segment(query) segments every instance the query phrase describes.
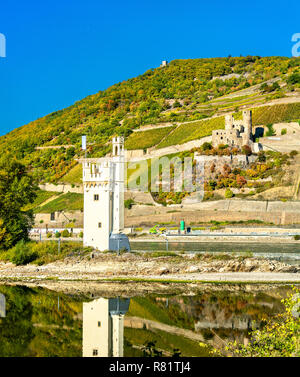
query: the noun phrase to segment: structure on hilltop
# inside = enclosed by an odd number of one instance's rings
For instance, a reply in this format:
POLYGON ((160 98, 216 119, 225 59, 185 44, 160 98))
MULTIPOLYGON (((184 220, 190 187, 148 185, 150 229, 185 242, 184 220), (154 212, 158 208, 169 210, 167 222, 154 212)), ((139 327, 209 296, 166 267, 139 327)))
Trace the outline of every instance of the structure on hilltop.
POLYGON ((232 114, 225 116, 225 130, 216 130, 212 131, 212 143, 214 147, 216 147, 221 144, 224 144, 232 147, 236 147, 240 149, 246 145, 253 149, 252 121, 252 110, 244 110, 243 113, 243 120, 235 120, 232 114))
POLYGON ((163 60, 161 64, 160 67, 164 67, 168 66, 168 61, 164 60, 164 62, 163 60))
POLYGON ((83 168, 84 206, 84 239, 83 241, 85 246, 91 246, 101 251, 110 250, 130 249, 128 238, 122 231, 124 227, 124 137, 114 137, 112 143, 113 150, 112 157, 96 158, 86 158, 81 160, 83 168))

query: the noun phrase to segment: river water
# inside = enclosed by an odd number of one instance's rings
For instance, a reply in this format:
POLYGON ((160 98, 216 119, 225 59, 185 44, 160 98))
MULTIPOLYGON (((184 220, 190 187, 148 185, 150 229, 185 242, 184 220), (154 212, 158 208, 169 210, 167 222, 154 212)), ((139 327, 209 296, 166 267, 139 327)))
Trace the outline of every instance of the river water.
POLYGON ((100 298, 95 291, 84 294, 65 294, 41 288, 30 288, 23 286, 0 286, 0 356, 56 356, 60 357, 83 356, 134 356, 153 355, 157 352, 164 356, 169 356, 178 353, 182 356, 209 356, 209 347, 220 347, 225 342, 236 340, 243 343, 248 342, 251 326, 262 327, 267 319, 285 310, 281 300, 291 292, 291 286, 270 286, 232 285, 222 286, 209 284, 204 288, 200 287, 191 295, 175 294, 158 294, 135 295, 131 297, 112 297, 102 294, 100 298))
POLYGON ((254 257, 264 257, 270 259, 278 260, 285 263, 293 265, 300 265, 300 244, 290 243, 262 243, 216 242, 168 242, 168 244, 165 242, 135 242, 131 240, 131 247, 133 251, 163 251, 167 250, 172 251, 199 252, 207 253, 208 252, 224 252, 229 253, 252 252, 254 257))

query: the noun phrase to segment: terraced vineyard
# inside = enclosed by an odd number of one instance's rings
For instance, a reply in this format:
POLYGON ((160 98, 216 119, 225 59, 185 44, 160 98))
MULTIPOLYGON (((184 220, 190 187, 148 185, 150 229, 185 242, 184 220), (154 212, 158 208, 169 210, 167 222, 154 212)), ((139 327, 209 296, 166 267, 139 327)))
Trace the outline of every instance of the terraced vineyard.
MULTIPOLYGON (((224 129, 225 125, 225 120, 224 116, 214 118, 185 123, 175 128, 160 142, 159 142, 162 138, 161 131, 162 129, 154 129, 150 131, 144 131, 138 132, 138 137, 133 134, 128 140, 130 143, 130 149, 144 149, 141 147, 143 139, 148 148, 156 145, 156 148, 162 148, 184 143, 211 135, 213 130, 218 129, 224 129)), ((296 121, 300 119, 300 102, 298 103, 292 103, 258 107, 253 109, 253 126, 261 125, 265 125, 273 123, 296 121)), ((234 114, 236 119, 240 119, 242 116, 242 112, 240 111, 234 114)))
POLYGON ((175 126, 169 126, 171 127, 166 127, 153 129, 139 132, 135 132, 130 135, 126 141, 125 146, 125 148, 129 150, 136 149, 146 149, 158 144, 158 143, 175 129, 175 126))
POLYGON ((282 104, 278 105, 258 107, 253 110, 253 126, 260 125, 266 125, 272 123, 287 122, 300 119, 300 102, 298 103, 282 104))
POLYGON ((210 119, 187 123, 182 124, 178 127, 165 139, 156 147, 161 148, 177 144, 182 144, 192 140, 198 139, 207 136, 211 135, 212 131, 216 129, 223 129, 225 126, 225 121, 224 117, 218 117, 210 119))

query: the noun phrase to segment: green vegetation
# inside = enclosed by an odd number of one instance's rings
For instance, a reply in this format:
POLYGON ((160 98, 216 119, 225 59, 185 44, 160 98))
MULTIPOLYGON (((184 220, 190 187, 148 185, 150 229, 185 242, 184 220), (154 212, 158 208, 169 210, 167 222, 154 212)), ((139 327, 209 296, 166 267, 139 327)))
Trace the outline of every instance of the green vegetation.
POLYGON ((124 328, 124 335, 127 341, 131 344, 140 345, 142 349, 146 351, 143 356, 158 356, 162 354, 156 351, 153 352, 145 350, 146 346, 150 343, 154 345, 156 350, 162 350, 168 353, 161 353, 165 356, 172 356, 175 350, 180 350, 180 356, 186 357, 190 357, 197 356, 202 357, 209 356, 209 348, 203 344, 199 346, 199 342, 188 339, 182 336, 177 335, 159 330, 151 331, 146 330, 142 329, 138 329, 124 328))
POLYGON ((71 232, 70 234, 69 231, 66 229, 65 228, 61 234, 62 237, 67 238, 71 236, 71 232))
POLYGON ((156 145, 164 138, 168 135, 173 131, 175 127, 171 125, 171 127, 158 128, 154 129, 137 132, 132 133, 127 139, 125 144, 125 148, 129 150, 134 149, 146 149, 156 145))
POLYGON ((23 286, 0 286, 0 293, 4 294, 6 298, 6 318, 0 318, 0 331, 1 335, 0 352, 0 357, 54 357, 69 356, 78 357, 82 356, 82 322, 78 319, 78 315, 82 312, 82 304, 79 296, 70 296, 65 294, 39 288, 30 288, 23 286))
MULTIPOLYGON (((250 357, 300 357, 300 319, 299 315, 300 297, 299 291, 295 289, 294 294, 290 294, 287 299, 281 301, 285 304, 285 311, 283 314, 279 314, 274 318, 268 320, 266 326, 262 329, 257 330, 252 332, 250 342, 247 346, 241 344, 237 344, 237 342, 229 343, 225 349, 231 356, 250 357)), ((220 352, 216 351, 214 352, 218 354, 220 352)))
POLYGON ((225 191, 225 198, 228 199, 233 197, 234 195, 232 191, 232 189, 231 191, 228 187, 225 191))
MULTIPOLYGON (((203 119, 216 114, 221 110, 231 111, 233 107, 265 101, 265 94, 258 93, 244 94, 243 90, 275 78, 279 78, 278 84, 286 84, 288 88, 273 87, 275 95, 284 95, 279 91, 284 91, 291 87, 294 91, 298 84, 300 58, 246 56, 248 57, 237 57, 184 60, 173 60, 167 67, 150 69, 140 76, 116 84, 105 90, 87 97, 65 109, 56 111, 19 128, 0 138, 0 153, 7 159, 15 157, 31 170, 38 181, 51 182, 67 181, 76 184, 80 172, 75 172, 75 179, 66 174, 77 165, 75 158, 83 156, 80 146, 82 133, 88 136, 88 156, 97 157, 103 156, 110 151, 109 140, 115 135, 129 136, 133 130, 143 125, 165 122, 183 122, 203 119), (230 93, 242 91, 236 98, 226 98, 230 93), (236 77, 225 76, 234 73, 236 77), (59 148, 44 149, 50 146, 59 148)), ((268 112, 265 108, 256 108, 253 115, 254 125, 299 119, 299 104, 273 106, 268 112)), ((161 146, 181 143, 207 135, 219 125, 210 122, 204 123, 200 122, 198 126, 190 124, 191 129, 180 127, 170 135, 171 141, 164 139, 161 146)), ((151 145, 161 141, 159 133, 168 131, 155 131, 147 143, 151 145)), ((131 140, 142 135, 133 135, 131 140)), ((147 144, 139 146, 145 149, 147 144)), ((133 147, 138 144, 133 140, 133 147)))
POLYGON ((133 199, 130 198, 124 201, 124 207, 127 209, 131 209, 133 204, 135 203, 133 199))
POLYGON ((25 166, 13 160, 3 158, 0 162, 0 249, 6 249, 11 247, 21 240, 28 240, 28 233, 33 223, 33 214, 32 210, 23 210, 24 207, 32 203, 36 197, 37 186, 35 184, 31 176, 27 174, 25 166))
POLYGON ((271 136, 275 136, 276 134, 276 133, 273 127, 273 124, 267 124, 266 126, 268 130, 266 134, 266 136, 270 137, 271 136))
POLYGON ((42 206, 35 209, 35 212, 40 213, 50 213, 60 211, 64 211, 67 209, 68 211, 79 210, 83 210, 83 194, 73 193, 67 193, 62 195, 50 202, 42 206))
POLYGON ((216 129, 225 129, 225 121, 224 117, 218 117, 207 120, 203 120, 195 122, 189 123, 185 123, 179 126, 164 140, 158 145, 158 148, 161 148, 177 144, 182 144, 192 140, 198 139, 207 136, 211 135, 212 131, 216 129))
POLYGON ((253 126, 261 125, 265 125, 283 122, 287 122, 299 119, 300 117, 300 103, 292 103, 288 104, 282 104, 271 106, 266 106, 260 107, 253 109, 253 114, 252 118, 253 126))
POLYGON ((146 258, 151 258, 168 257, 177 257, 181 258, 181 256, 174 252, 162 251, 155 251, 153 252, 146 252, 142 255, 146 258))
POLYGON ((60 181, 68 184, 72 184, 74 185, 78 184, 82 182, 82 165, 79 163, 78 163, 65 175, 60 179, 60 181))
MULTIPOLYGON (((220 168, 216 169, 216 167, 212 165, 204 185, 206 193, 205 199, 215 199, 214 190, 226 188, 225 197, 229 198, 233 195, 231 188, 237 188, 241 189, 246 188, 254 189, 247 194, 243 194, 244 196, 253 195, 259 193, 276 186, 289 185, 290 183, 284 179, 284 167, 290 164, 297 153, 297 151, 293 151, 289 153, 290 154, 271 151, 261 152, 258 157, 258 160, 250 164, 247 169, 235 168, 231 168, 229 165, 225 164, 220 168), (258 180, 267 179, 268 177, 272 177, 271 181, 265 181, 261 182, 258 180)), ((213 154, 213 149, 208 152, 213 154)))
POLYGON ((51 198, 60 194, 62 193, 57 192, 52 192, 48 191, 38 190, 37 193, 36 199, 31 203, 25 206, 24 206, 23 210, 34 210, 47 200, 51 198))
POLYGON ((59 250, 57 241, 53 241, 35 242, 36 241, 24 242, 22 239, 17 245, 10 249, 6 251, 0 252, 0 260, 6 261, 10 261, 17 265, 24 265, 30 263, 34 263, 39 265, 51 263, 57 260, 61 260, 65 258, 69 255, 84 255, 92 251, 92 248, 87 247, 83 247, 80 243, 76 242, 62 242, 59 250))

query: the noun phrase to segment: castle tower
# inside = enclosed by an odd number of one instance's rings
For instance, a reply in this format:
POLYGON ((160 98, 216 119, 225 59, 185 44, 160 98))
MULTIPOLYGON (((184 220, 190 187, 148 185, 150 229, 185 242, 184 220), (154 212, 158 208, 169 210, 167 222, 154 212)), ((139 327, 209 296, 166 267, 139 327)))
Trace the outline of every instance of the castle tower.
POLYGON ((243 145, 249 145, 252 138, 252 111, 250 110, 244 110, 243 113, 243 118, 244 132, 242 135, 243 141, 243 145))
POLYGON ((115 137, 112 142, 113 151, 112 157, 98 158, 86 158, 81 160, 83 167, 84 203, 84 236, 83 241, 85 246, 91 246, 101 251, 110 250, 119 250, 123 248, 130 250, 129 242, 127 236, 121 233, 124 228, 124 172, 125 168, 124 149, 124 138, 120 137, 115 137))
POLYGON ((130 299, 119 299, 121 298, 109 299, 101 298, 88 303, 83 303, 83 341, 82 345, 83 351, 83 357, 123 357, 124 351, 124 317, 129 308, 130 299))
POLYGON ((125 170, 124 149, 124 137, 115 137, 112 142, 113 150, 113 155, 112 159, 115 167, 114 172, 114 177, 112 190, 113 194, 113 205, 114 209, 113 218, 113 233, 117 234, 121 232, 124 228, 124 174, 125 170))
POLYGON ((233 126, 233 116, 231 113, 230 115, 226 115, 225 118, 225 130, 232 130, 233 126))

